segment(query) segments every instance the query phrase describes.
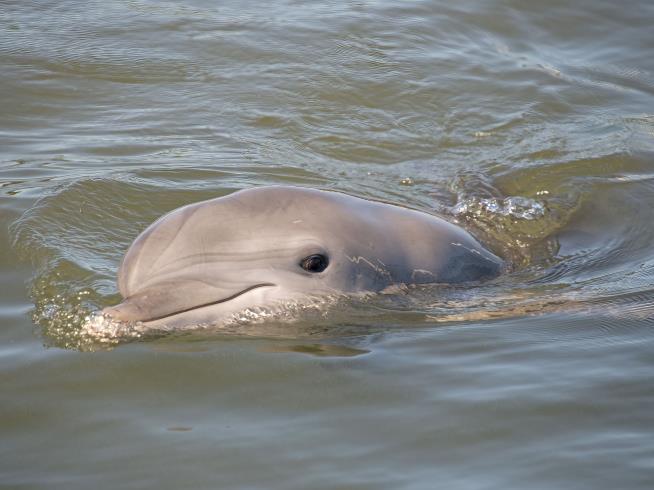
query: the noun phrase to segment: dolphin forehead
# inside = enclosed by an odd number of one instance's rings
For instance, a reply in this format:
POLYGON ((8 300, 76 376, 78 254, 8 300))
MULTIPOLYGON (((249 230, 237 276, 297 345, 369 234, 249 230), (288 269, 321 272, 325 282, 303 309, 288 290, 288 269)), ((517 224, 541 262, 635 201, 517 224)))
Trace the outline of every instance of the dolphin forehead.
POLYGON ((292 262, 300 250, 308 254, 319 252, 324 249, 315 238, 306 234, 293 235, 274 226, 243 219, 229 222, 221 219, 210 206, 199 206, 173 212, 151 226, 135 240, 123 259, 118 276, 119 289, 124 298, 156 283, 184 279, 210 284, 217 288, 219 284, 244 283, 256 279, 256 275, 292 262))
POLYGON ((271 260, 288 256, 298 252, 316 253, 326 248, 355 252, 358 244, 374 248, 380 254, 393 235, 392 230, 383 225, 389 217, 383 215, 384 206, 393 212, 392 207, 341 194, 291 187, 264 187, 237 192, 230 195, 182 207, 167 214, 148 227, 133 243, 123 261, 119 282, 125 285, 126 294, 146 275, 152 276, 163 268, 172 269, 213 262, 222 262, 223 266, 253 264, 262 259, 271 260))

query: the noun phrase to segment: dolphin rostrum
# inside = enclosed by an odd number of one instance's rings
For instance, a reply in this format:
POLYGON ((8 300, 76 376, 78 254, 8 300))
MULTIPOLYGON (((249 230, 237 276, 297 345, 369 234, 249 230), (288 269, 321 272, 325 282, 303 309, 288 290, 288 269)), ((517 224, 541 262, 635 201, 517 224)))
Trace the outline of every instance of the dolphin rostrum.
POLYGON ((335 192, 287 186, 272 186, 244 190, 222 197, 185 206, 169 213, 152 224, 136 238, 124 257, 118 273, 118 287, 124 301, 116 306, 105 308, 104 314, 118 321, 139 322, 147 327, 186 328, 201 324, 217 325, 249 308, 272 308, 307 298, 363 292, 378 292, 395 284, 472 283, 495 277, 503 270, 503 261, 487 250, 465 230, 436 216, 390 204, 375 202, 335 192))

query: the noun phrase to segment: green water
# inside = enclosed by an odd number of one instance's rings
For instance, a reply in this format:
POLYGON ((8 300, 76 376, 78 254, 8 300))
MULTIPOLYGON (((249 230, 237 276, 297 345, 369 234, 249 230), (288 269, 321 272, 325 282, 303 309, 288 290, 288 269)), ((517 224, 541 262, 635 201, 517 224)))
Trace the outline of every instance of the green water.
POLYGON ((0 488, 487 489, 650 489, 654 484, 654 60, 654 3, 643 1, 516 2, 242 2, 109 0, 105 2, 0 2, 0 488), (500 280, 474 288, 423 288, 346 303, 335 309, 225 330, 100 342, 81 335, 86 316, 119 300, 114 279, 120 259, 135 236, 158 216, 181 205, 266 184, 288 184, 340 191, 437 213, 468 228, 512 265, 500 280))

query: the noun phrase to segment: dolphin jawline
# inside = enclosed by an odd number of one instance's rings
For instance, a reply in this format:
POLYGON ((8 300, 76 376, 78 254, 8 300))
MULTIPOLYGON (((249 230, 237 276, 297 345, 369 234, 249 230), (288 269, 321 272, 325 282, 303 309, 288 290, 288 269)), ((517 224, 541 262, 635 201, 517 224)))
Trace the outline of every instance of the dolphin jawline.
MULTIPOLYGON (((277 284, 269 283, 259 283, 246 288, 227 297, 215 301, 204 303, 162 315, 136 320, 140 322, 151 322, 164 319, 191 311, 215 305, 230 301, 253 290, 264 287, 273 287, 277 284)), ((112 316, 110 312, 107 315, 112 316)), ((125 301, 129 301, 128 297, 125 301)))

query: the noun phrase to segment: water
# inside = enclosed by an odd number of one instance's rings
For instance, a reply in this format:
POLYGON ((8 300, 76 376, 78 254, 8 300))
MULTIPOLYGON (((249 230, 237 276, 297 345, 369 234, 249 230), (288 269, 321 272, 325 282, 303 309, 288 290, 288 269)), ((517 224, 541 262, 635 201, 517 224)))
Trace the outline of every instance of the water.
POLYGON ((0 275, 0 435, 0 485, 4 488, 263 488, 362 489, 651 488, 654 481, 654 269, 652 211, 654 207, 654 5, 650 2, 468 2, 454 6, 444 2, 240 2, 111 0, 104 2, 3 2, 0 6, 0 275), (133 238, 158 216, 181 205, 264 184, 292 184, 340 191, 438 213, 470 229, 511 263, 511 270, 499 280, 477 288, 418 288, 297 314, 297 321, 245 322, 232 330, 98 342, 80 335, 86 315, 119 300, 114 281, 119 260, 133 238))

